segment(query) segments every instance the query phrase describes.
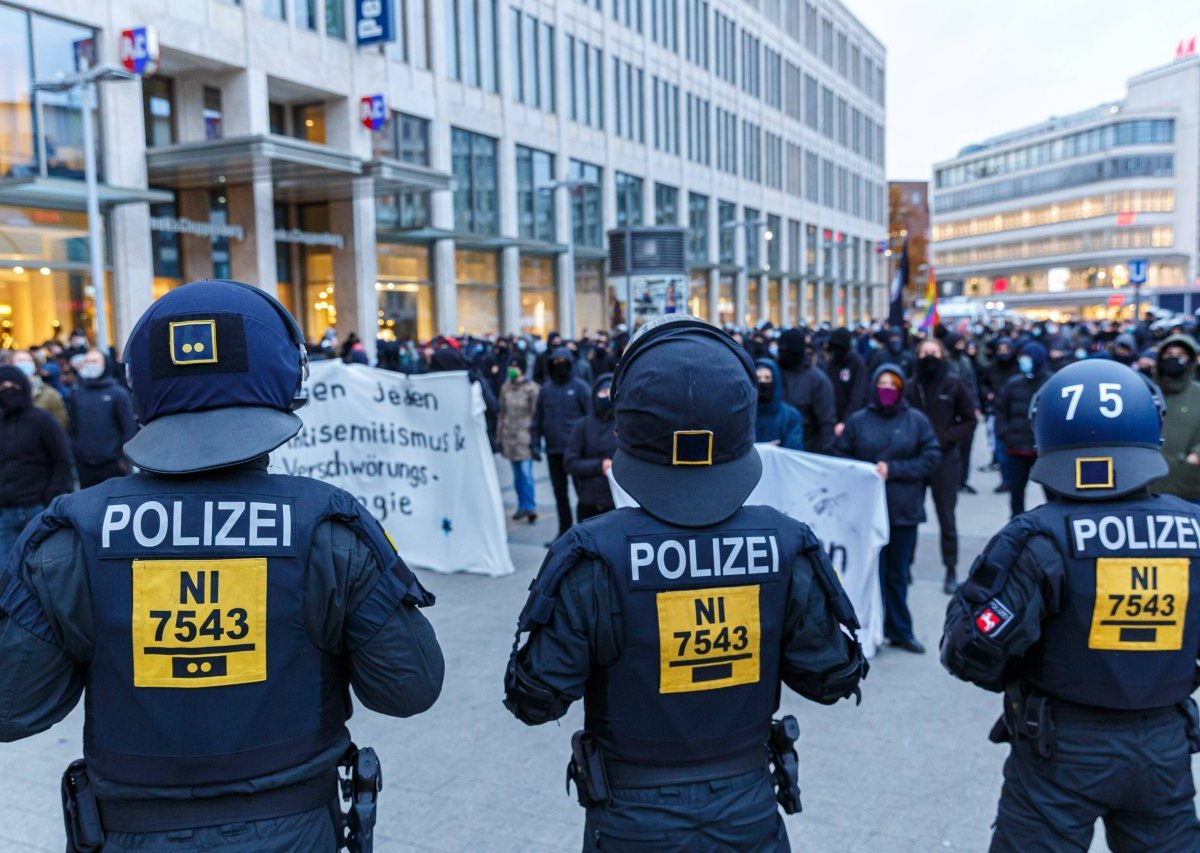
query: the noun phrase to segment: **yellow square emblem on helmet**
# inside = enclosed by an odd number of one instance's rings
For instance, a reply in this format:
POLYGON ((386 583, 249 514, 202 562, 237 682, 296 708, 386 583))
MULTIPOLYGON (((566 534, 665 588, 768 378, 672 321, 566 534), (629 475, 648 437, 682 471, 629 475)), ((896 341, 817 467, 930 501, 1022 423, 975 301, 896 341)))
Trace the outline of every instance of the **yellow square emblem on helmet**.
POLYGON ((1079 458, 1075 459, 1076 475, 1076 489, 1082 490, 1089 489, 1110 489, 1115 488, 1113 459, 1109 457, 1099 457, 1097 458, 1079 458))
POLYGON ((216 320, 191 320, 173 322, 169 325, 171 358, 172 363, 176 365, 189 365, 214 364, 218 362, 216 327, 216 320))
POLYGON ((712 466, 713 450, 713 432, 708 430, 689 430, 687 431, 675 431, 673 435, 673 449, 672 464, 676 466, 712 466))

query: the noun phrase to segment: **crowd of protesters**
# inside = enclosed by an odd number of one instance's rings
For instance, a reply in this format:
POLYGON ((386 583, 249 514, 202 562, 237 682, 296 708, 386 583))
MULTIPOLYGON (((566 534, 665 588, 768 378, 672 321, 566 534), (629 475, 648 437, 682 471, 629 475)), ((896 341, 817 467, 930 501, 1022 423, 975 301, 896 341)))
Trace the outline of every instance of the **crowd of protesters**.
MULTIPOLYGON (((977 434, 985 434, 989 449, 986 468, 1000 473, 996 491, 1008 493, 1012 515, 1022 513, 1036 450, 1028 416, 1035 394, 1053 372, 1078 359, 1103 358, 1124 362, 1161 388, 1166 405, 1163 452, 1170 470, 1152 489, 1200 503, 1200 406, 1194 318, 1146 315, 1140 322, 1055 322, 1006 317, 984 323, 962 319, 926 329, 884 326, 726 329, 754 360, 759 391, 757 439, 787 448, 871 462, 885 483, 892 535, 880 559, 886 638, 897 647, 920 653, 906 601, 918 527, 924 520, 927 488, 936 512, 945 592, 953 592, 958 580, 957 504, 960 494, 973 495, 971 457, 977 434)), ((427 342, 377 341, 377 367, 409 374, 463 370, 481 389, 492 448, 511 464, 516 503, 514 522, 538 520, 533 464, 546 458, 559 530, 614 507, 607 477, 615 447, 610 378, 630 333, 621 325, 614 330, 567 340, 561 335, 441 336, 427 342), (578 503, 569 503, 572 483, 578 503)), ((54 339, 30 351, 0 351, 0 553, 6 552, 26 522, 56 495, 130 472, 121 447, 137 429, 122 369, 75 332, 64 343, 54 339)), ((310 356, 369 365, 366 347, 354 333, 340 344, 332 330, 310 348, 310 356)))

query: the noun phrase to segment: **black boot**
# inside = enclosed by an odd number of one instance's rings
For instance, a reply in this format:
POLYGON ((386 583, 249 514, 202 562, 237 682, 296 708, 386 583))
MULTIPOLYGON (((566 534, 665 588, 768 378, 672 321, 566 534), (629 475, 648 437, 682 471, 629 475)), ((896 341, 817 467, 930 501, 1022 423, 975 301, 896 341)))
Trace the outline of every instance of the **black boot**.
POLYGON ((953 568, 947 568, 945 574, 943 585, 944 594, 951 595, 957 590, 956 570, 953 568))

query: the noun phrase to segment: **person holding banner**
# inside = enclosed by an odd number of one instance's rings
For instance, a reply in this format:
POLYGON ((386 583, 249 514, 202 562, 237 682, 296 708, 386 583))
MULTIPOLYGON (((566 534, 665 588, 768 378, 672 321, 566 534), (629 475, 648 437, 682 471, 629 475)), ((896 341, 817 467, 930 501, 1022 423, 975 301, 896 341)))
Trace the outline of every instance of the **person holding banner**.
POLYGON ((631 339, 613 379, 618 446, 611 474, 641 506, 617 509, 576 525, 550 549, 518 621, 518 636, 505 675, 505 705, 519 720, 532 726, 560 719, 575 700, 584 699, 586 728, 574 735, 569 773, 586 812, 584 850, 659 849, 668 838, 671 849, 785 851, 790 847, 775 801, 790 813, 800 810, 794 717, 773 724, 782 682, 810 700, 828 704, 855 695, 868 668, 855 634, 857 614, 812 529, 767 506, 743 506, 762 475, 762 462, 754 445, 756 371, 746 351, 716 327, 678 313, 650 321, 631 339))
POLYGON ((941 462, 941 453, 938 440, 926 415, 910 406, 903 396, 906 381, 896 364, 886 362, 875 370, 873 380, 873 400, 869 406, 849 417, 837 444, 841 455, 875 464, 880 477, 885 479, 890 530, 889 541, 880 553, 880 573, 885 615, 884 635, 892 646, 920 655, 926 649, 915 637, 907 600, 911 564, 916 546, 918 525, 925 521, 925 483, 941 462))

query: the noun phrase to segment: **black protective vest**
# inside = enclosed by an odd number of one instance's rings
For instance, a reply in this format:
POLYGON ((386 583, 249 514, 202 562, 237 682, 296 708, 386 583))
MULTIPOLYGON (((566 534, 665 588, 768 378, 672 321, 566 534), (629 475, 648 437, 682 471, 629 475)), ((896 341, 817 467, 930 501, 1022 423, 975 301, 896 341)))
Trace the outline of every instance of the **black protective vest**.
POLYGON ((584 557, 598 558, 608 566, 623 614, 622 651, 614 665, 592 669, 585 691, 585 726, 597 739, 606 754, 623 761, 666 766, 715 761, 762 747, 768 738, 771 715, 779 705, 782 635, 795 557, 819 544, 807 527, 768 507, 745 507, 723 523, 705 528, 681 528, 668 525, 639 509, 619 509, 574 527, 555 547, 537 583, 528 612, 533 623, 547 603, 539 598, 542 580, 560 575, 584 557))
POLYGON ((1195 688, 1196 659, 1200 648, 1200 508, 1174 497, 1154 496, 1097 505, 1074 502, 1050 503, 1026 515, 1038 531, 1055 540, 1067 566, 1060 612, 1043 625, 1042 639, 1015 663, 1015 674, 1049 695, 1082 704, 1113 709, 1144 709, 1171 705, 1185 700, 1195 688))
POLYGON ((102 778, 129 785, 191 786, 265 776, 304 763, 349 737, 344 723, 352 712, 342 660, 319 651, 309 639, 304 616, 305 569, 315 528, 323 519, 336 519, 352 527, 386 568, 382 580, 395 602, 427 596, 396 557, 377 525, 349 494, 315 480, 237 469, 186 480, 138 475, 114 480, 53 502, 29 547, 58 527, 71 526, 78 532, 86 561, 94 618, 94 658, 88 662, 85 711, 85 754, 90 767, 102 778))

